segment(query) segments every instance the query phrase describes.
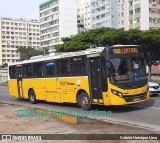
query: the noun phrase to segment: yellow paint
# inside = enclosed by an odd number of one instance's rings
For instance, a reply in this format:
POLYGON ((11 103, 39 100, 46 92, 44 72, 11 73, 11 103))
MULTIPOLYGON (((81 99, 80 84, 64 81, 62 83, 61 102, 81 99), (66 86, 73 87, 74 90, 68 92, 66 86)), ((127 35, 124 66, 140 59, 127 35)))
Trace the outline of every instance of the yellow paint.
MULTIPOLYGON (((76 99, 77 92, 81 89, 82 89, 87 92, 87 93, 90 97, 88 77, 74 77, 72 78, 47 78, 27 79, 23 79, 22 88, 21 90, 23 90, 23 97, 26 99, 28 99, 28 94, 30 89, 33 89, 36 95, 36 99, 39 100, 44 100, 50 102, 57 102, 62 103, 66 102, 75 103, 77 102, 76 99), (80 81, 80 85, 76 83, 78 82, 76 81, 80 81)), ((8 83, 9 83, 9 87, 10 95, 13 96, 18 97, 17 80, 9 80, 8 83)))
POLYGON ((98 103, 98 99, 93 99, 94 104, 95 103, 98 103))
MULTIPOLYGON (((32 89, 35 91, 37 100, 44 100, 50 102, 55 102, 62 103, 66 102, 71 103, 77 103, 76 99, 77 93, 80 90, 85 90, 90 97, 89 82, 88 77, 86 76, 84 77, 65 77, 53 78, 27 79, 23 79, 22 88, 21 88, 23 95, 24 98, 28 99, 28 94, 30 89, 32 89)), ((111 89, 113 89, 120 92, 125 96, 129 95, 133 95, 145 93, 147 89, 147 85, 141 88, 128 90, 124 90, 117 87, 111 84, 108 79, 108 90, 107 92, 103 92, 103 100, 93 99, 94 104, 95 103, 99 103, 105 105, 123 105, 137 103, 142 101, 131 102, 127 102, 122 98, 119 97, 115 95, 111 92, 111 89)), ((17 80, 9 80, 9 87, 10 95, 13 96, 18 97, 17 82, 17 80)), ((149 94, 148 92, 146 101, 150 98, 149 94)))
POLYGON ((103 103, 103 100, 101 99, 100 98, 99 103, 103 103))

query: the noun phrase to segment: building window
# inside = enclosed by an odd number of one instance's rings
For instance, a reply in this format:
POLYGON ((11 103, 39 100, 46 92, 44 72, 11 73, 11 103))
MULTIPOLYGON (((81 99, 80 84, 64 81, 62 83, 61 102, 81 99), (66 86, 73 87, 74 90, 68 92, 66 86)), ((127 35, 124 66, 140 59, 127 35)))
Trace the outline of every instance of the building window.
POLYGON ((136 21, 136 23, 140 23, 140 18, 138 18, 134 21, 136 21))
POLYGON ((130 19, 129 24, 133 24, 133 20, 131 20, 130 19))
POLYGON ((102 14, 101 17, 104 18, 105 16, 105 14, 102 14))
POLYGON ((130 1, 129 4, 129 6, 132 6, 133 5, 133 1, 130 1))
POLYGON ((140 13, 141 12, 140 8, 136 9, 135 8, 135 13, 140 13))
POLYGON ((129 15, 133 15, 133 10, 131 10, 130 12, 129 10, 129 15))
POLYGON ((101 10, 104 10, 105 8, 105 6, 103 6, 102 5, 101 10))

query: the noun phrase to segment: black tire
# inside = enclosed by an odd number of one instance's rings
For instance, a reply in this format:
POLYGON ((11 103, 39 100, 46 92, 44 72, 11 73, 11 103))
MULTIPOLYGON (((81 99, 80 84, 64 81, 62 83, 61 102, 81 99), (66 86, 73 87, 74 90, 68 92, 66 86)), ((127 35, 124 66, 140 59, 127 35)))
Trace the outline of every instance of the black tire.
POLYGON ((86 92, 82 92, 79 96, 78 100, 79 98, 78 102, 80 103, 78 103, 82 109, 87 111, 91 109, 92 106, 91 103, 90 99, 87 93, 86 92))
POLYGON ((80 96, 78 96, 77 99, 77 108, 81 108, 80 103, 80 96))
POLYGON ((34 90, 30 90, 29 93, 29 100, 32 104, 36 104, 37 102, 36 98, 36 94, 35 94, 34 90))

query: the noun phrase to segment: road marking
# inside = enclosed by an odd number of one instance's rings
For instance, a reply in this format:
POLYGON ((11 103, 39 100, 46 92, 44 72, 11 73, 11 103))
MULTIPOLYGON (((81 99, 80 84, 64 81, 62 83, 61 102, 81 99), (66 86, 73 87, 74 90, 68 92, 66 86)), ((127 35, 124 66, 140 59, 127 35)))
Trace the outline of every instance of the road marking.
POLYGON ((160 108, 156 107, 149 107, 155 109, 159 109, 160 111, 160 108))

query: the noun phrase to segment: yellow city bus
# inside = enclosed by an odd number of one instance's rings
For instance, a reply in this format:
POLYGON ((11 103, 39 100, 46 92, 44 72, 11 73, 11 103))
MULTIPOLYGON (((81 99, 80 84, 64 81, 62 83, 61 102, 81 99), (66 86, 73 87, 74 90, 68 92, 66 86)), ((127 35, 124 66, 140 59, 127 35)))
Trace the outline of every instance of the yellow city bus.
POLYGON ((29 100, 33 105, 39 100, 43 100, 48 102, 69 103, 75 103, 79 106, 84 110, 90 110, 92 104, 111 105, 122 105, 133 104, 145 101, 150 98, 148 87, 148 81, 146 73, 146 66, 142 48, 136 45, 114 45, 116 46, 104 47, 99 47, 92 49, 88 49, 84 51, 63 53, 51 54, 43 56, 32 57, 30 60, 26 60, 21 62, 15 63, 9 65, 9 87, 10 95, 19 98, 29 99, 29 100))

